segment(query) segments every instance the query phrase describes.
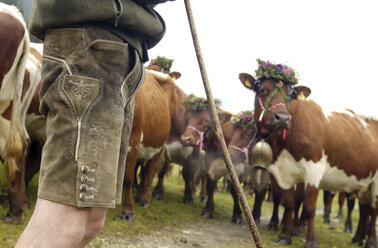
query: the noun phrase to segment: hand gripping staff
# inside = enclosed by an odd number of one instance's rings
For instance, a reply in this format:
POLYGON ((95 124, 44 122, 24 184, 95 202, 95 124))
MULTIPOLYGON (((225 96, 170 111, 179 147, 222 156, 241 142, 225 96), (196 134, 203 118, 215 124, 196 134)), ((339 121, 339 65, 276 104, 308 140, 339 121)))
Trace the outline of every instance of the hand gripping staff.
POLYGON ((198 62, 200 69, 203 82, 210 108, 211 113, 213 120, 215 128, 215 133, 217 140, 220 145, 232 183, 235 187, 239 201, 240 202, 245 216, 256 245, 258 248, 262 248, 263 244, 255 222, 252 215, 246 199, 237 176, 229 154, 227 148, 219 121, 213 97, 211 91, 204 62, 202 56, 195 25, 192 12, 191 7, 189 0, 184 0, 187 14, 192 36, 198 62))

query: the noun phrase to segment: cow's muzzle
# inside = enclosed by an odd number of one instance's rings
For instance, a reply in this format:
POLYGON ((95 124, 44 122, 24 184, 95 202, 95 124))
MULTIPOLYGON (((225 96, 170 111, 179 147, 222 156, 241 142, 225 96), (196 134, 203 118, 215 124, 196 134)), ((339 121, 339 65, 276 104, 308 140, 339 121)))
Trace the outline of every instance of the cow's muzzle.
POLYGON ((273 125, 276 129, 289 129, 290 127, 291 119, 291 115, 288 113, 281 112, 277 112, 273 114, 275 115, 274 116, 273 125))

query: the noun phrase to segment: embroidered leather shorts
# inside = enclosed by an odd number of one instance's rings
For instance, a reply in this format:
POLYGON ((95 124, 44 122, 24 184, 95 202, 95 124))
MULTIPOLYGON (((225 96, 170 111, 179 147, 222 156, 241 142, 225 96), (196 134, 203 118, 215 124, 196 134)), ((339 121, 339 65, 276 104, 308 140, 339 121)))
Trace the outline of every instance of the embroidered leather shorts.
POLYGON ((40 109, 41 113, 47 116, 46 131, 47 139, 43 149, 38 192, 38 197, 52 201, 79 207, 98 207, 113 208, 121 202, 122 190, 126 158, 133 117, 135 93, 144 79, 144 69, 136 51, 110 32, 96 26, 84 26, 72 28, 52 29, 47 31, 44 43, 44 53, 42 65, 42 85, 40 93, 41 104, 40 109))

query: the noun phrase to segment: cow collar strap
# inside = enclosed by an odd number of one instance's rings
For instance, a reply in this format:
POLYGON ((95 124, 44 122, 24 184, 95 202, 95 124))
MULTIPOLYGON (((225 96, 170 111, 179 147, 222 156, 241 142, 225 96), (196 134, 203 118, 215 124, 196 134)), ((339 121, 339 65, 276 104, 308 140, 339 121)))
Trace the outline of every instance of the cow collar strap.
POLYGON ((259 118, 259 122, 263 122, 263 121, 267 116, 268 112, 277 107, 281 106, 285 106, 288 108, 290 98, 289 100, 289 98, 282 89, 283 83, 281 80, 277 85, 274 91, 269 95, 267 100, 265 104, 265 107, 262 103, 261 97, 257 95, 259 104, 262 109, 262 111, 259 118), (281 94, 284 99, 284 104, 283 102, 275 104, 276 105, 270 106, 270 104, 272 99, 278 92, 281 94))
POLYGON ((198 152, 201 152, 203 145, 204 136, 204 132, 199 131, 198 129, 192 126, 189 126, 187 127, 197 132, 199 136, 199 140, 198 138, 196 144, 198 147, 198 152))
POLYGON ((247 169, 249 161, 249 153, 248 155, 249 149, 253 143, 253 141, 256 139, 251 139, 251 140, 246 147, 241 148, 236 146, 231 145, 228 147, 236 150, 237 150, 241 152, 245 155, 245 170, 247 169))

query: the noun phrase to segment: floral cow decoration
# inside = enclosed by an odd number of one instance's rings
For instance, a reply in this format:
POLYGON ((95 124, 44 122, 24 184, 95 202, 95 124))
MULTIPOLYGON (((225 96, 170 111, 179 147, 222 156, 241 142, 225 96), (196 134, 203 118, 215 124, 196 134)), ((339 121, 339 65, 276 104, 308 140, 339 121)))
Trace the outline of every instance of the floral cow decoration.
MULTIPOLYGON (((267 79, 269 79, 274 82, 277 86, 273 92, 271 93, 264 106, 262 103, 261 98, 257 98, 258 102, 263 110, 258 120, 261 122, 266 118, 268 112, 276 107, 286 105, 287 108, 290 100, 289 97, 294 89, 292 86, 296 85, 298 83, 298 79, 294 70, 286 65, 280 64, 274 64, 269 61, 264 61, 260 59, 257 59, 258 67, 255 71, 256 77, 258 82, 262 82, 267 79), (276 93, 280 93, 284 99, 284 103, 280 103, 272 106, 270 106, 272 99, 276 93), (286 95, 283 89, 283 85, 287 87, 288 91, 288 95, 286 95)), ((255 87, 259 87, 260 83, 257 83, 255 87)))
POLYGON ((174 60, 173 59, 169 59, 165 57, 161 56, 159 56, 155 59, 151 60, 149 67, 155 65, 161 67, 161 72, 165 73, 169 73, 172 66, 174 60))
MULTIPOLYGON (((202 97, 198 97, 193 94, 190 94, 183 102, 183 104, 186 108, 196 112, 204 111, 204 110, 208 109, 209 105, 209 104, 207 99, 202 97)), ((221 101, 218 99, 214 99, 215 104, 217 108, 219 108, 221 104, 221 101)))
POLYGON ((253 124, 253 112, 251 111, 242 111, 232 116, 231 120, 233 125, 238 128, 244 128, 248 127, 253 124))

